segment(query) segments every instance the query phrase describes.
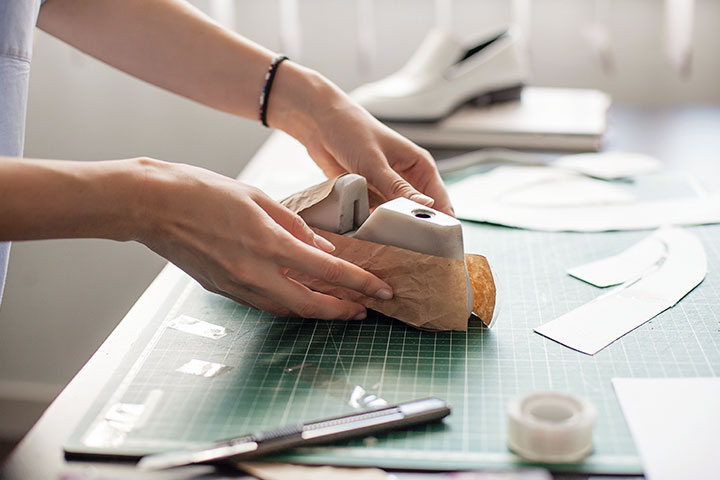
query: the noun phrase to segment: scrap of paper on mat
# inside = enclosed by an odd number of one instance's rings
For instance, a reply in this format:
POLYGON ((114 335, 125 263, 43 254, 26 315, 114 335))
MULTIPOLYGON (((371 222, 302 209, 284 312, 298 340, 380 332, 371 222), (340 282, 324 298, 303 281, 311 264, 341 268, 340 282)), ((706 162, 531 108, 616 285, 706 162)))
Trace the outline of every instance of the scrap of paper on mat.
POLYGON ((232 369, 232 367, 223 364, 212 362, 196 359, 192 359, 180 367, 175 370, 178 372, 193 375, 209 378, 215 377, 232 369))
POLYGON ((659 231, 653 236, 665 244, 666 255, 638 279, 631 279, 607 293, 556 319, 534 329, 534 331, 561 344, 592 356, 624 335, 676 304, 705 278, 707 271, 707 259, 702 243, 692 234, 679 228, 670 228, 659 231))
POLYGON ((485 174, 474 175, 449 186, 448 191, 458 218, 535 230, 552 231, 582 231, 589 232, 619 230, 637 230, 657 228, 666 225, 691 225, 720 223, 720 194, 641 201, 637 201, 621 188, 600 180, 591 179, 576 173, 558 168, 540 167, 499 167, 485 174))
POLYGON ((720 426, 720 378, 614 378, 612 382, 625 418, 631 432, 648 480, 703 479, 719 478, 720 474, 720 456, 717 451, 717 436, 720 426))
MULTIPOLYGON (((454 330, 465 331, 468 325, 467 310, 467 279, 469 277, 474 297, 473 313, 479 317, 486 326, 491 326, 495 312, 496 288, 490 266, 486 258, 480 255, 466 254, 465 261, 434 256, 392 246, 378 244, 328 232, 314 228, 316 232, 335 244, 336 250, 331 254, 357 265, 381 278, 393 288, 394 295, 391 300, 383 300, 367 297, 349 289, 326 284, 303 276, 296 272, 292 272, 293 278, 319 291, 358 302, 367 307, 418 328, 436 331, 454 330)), ((295 213, 299 213, 328 197, 339 177, 335 177, 284 199, 281 203, 295 213)))
POLYGON ((176 330, 212 339, 219 339, 227 335, 230 331, 229 329, 183 314, 172 320, 168 324, 168 328, 176 329, 176 330))

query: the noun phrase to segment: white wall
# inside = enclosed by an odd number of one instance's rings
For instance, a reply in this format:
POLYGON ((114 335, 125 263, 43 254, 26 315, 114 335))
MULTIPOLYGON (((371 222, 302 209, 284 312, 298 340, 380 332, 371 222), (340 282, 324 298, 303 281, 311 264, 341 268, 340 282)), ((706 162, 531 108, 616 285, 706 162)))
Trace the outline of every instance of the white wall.
MULTIPOLYGON (((0 437, 19 436, 97 348, 162 266, 164 261, 139 245, 93 240, 20 242, 13 246, 8 283, 0 315, 0 437)), ((173 161, 194 163, 234 177, 269 132, 253 122, 218 113, 133 79, 75 51, 45 34, 38 33, 31 83, 26 144, 26 156, 91 160, 146 155, 173 161)), ((532 2, 533 16, 530 32, 534 83, 539 85, 593 87, 610 91, 617 102, 662 105, 709 102, 720 103, 720 54, 720 0, 698 0, 693 77, 682 81, 666 62, 662 48, 662 3, 658 0, 614 0, 609 26, 614 37, 617 72, 605 76, 584 41, 582 26, 590 21, 594 3, 590 0, 538 0, 532 2)), ((370 70, 362 71, 357 56, 358 11, 354 0, 301 0, 300 4, 301 50, 299 61, 318 69, 346 89, 392 72, 408 57, 434 22, 435 4, 432 0, 374 0, 375 61, 370 70)), ((278 25, 279 2, 237 0, 237 30, 275 50, 282 49, 278 25)), ((478 31, 511 19, 510 0, 455 0, 453 28, 461 36, 470 36, 478 31)), ((195 3, 207 9, 208 0, 195 3)))

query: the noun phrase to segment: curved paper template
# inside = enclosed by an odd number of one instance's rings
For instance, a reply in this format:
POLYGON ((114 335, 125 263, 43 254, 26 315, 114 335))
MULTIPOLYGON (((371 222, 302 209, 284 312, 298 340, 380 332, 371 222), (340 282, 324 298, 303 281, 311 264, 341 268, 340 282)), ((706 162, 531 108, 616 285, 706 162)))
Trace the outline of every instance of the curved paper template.
MULTIPOLYGON (((622 195, 610 195, 606 185, 600 188, 601 180, 583 179, 583 183, 596 185, 593 189, 593 195, 586 195, 575 187, 564 191, 559 187, 566 181, 576 182, 578 175, 561 169, 542 167, 499 167, 489 172, 471 176, 450 186, 448 190, 458 218, 533 230, 593 232, 605 231, 654 229, 666 225, 694 225, 720 223, 720 194, 713 194, 700 197, 683 197, 621 203, 622 195), (557 187, 557 205, 553 206, 513 204, 507 199, 522 199, 521 191, 534 188, 549 183, 557 187), (598 197, 604 193, 608 195, 606 201, 597 203, 598 197), (594 198, 595 204, 582 204, 594 198)), ((551 203, 547 197, 544 204, 551 203)), ((544 188, 545 193, 553 191, 544 188)))
POLYGON ((702 243, 693 234, 681 229, 673 228, 660 231, 654 236, 665 244, 667 251, 665 261, 656 269, 651 270, 640 278, 628 281, 611 291, 534 330, 540 334, 566 346, 592 356, 624 335, 676 304, 705 278, 707 271, 707 259, 702 243))
POLYGON ((589 284, 602 288, 621 284, 627 281, 639 278, 650 269, 657 266, 664 261, 668 253, 666 244, 662 240, 662 229, 636 244, 618 254, 578 266, 567 269, 568 274, 589 284))

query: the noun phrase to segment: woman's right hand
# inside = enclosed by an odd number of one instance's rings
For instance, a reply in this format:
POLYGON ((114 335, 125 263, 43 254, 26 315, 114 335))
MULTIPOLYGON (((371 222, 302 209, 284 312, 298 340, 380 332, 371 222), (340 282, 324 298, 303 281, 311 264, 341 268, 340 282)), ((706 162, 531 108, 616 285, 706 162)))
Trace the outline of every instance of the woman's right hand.
POLYGON ((330 319, 363 319, 367 310, 361 305, 312 290, 287 276, 289 270, 321 282, 349 288, 370 297, 390 299, 393 292, 388 284, 361 268, 329 254, 335 248, 332 244, 312 231, 299 216, 273 200, 258 189, 201 168, 146 159, 139 159, 145 177, 138 216, 141 226, 137 239, 182 269, 208 290, 279 316, 296 315, 309 318, 330 319))

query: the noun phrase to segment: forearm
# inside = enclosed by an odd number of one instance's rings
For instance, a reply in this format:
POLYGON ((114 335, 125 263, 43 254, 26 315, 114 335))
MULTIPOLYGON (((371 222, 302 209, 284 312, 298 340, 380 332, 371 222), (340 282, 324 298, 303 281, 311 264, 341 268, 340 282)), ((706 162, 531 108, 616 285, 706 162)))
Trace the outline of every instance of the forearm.
MULTIPOLYGON (((259 99, 268 67, 274 57, 273 53, 216 24, 201 12, 182 0, 48 0, 41 10, 38 23, 41 28, 84 51, 112 65, 147 81, 217 109, 256 120, 259 116, 259 99)), ((388 199, 403 196, 452 214, 450 202, 431 155, 376 120, 336 86, 316 72, 290 61, 280 64, 268 101, 267 121, 270 126, 282 129, 303 143, 310 155, 329 177, 348 172, 359 173, 367 178, 370 185, 388 199)))
MULTIPOLYGON (((258 118, 259 98, 267 69, 274 57, 274 53, 218 25, 197 9, 182 0, 48 0, 41 10, 38 23, 42 29, 93 56, 137 77, 219 110, 254 119, 258 118)), ((285 63, 277 78, 268 117, 270 122, 283 118, 298 109, 288 104, 289 99, 302 99, 315 94, 310 91, 317 88, 325 89, 329 85, 316 74, 295 64, 285 63), (286 116, 274 115, 273 109, 281 109, 286 116), (292 87, 292 92, 284 93, 286 85, 292 87)), ((309 99, 305 109, 313 104, 309 99)))
POLYGON ((86 162, 0 158, 0 240, 25 240, 59 238, 104 238, 124 241, 133 239, 140 235, 140 219, 142 215, 144 174, 143 160, 123 160, 96 162, 86 162))

